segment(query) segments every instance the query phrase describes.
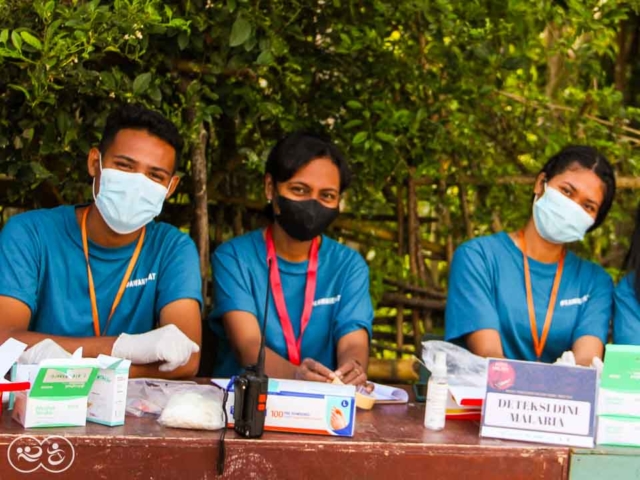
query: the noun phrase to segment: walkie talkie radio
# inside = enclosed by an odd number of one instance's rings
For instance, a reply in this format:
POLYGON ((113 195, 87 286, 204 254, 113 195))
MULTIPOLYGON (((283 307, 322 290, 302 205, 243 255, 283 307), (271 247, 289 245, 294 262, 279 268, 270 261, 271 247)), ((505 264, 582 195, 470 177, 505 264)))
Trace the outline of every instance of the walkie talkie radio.
POLYGON ((235 394, 233 415, 234 419, 234 430, 239 434, 247 438, 258 438, 263 435, 266 416, 266 404, 268 392, 268 378, 264 372, 266 323, 268 314, 270 286, 270 280, 272 264, 269 259, 268 264, 268 273, 267 288, 263 324, 261 330, 261 341, 257 363, 246 367, 244 372, 234 379, 234 390, 235 394))

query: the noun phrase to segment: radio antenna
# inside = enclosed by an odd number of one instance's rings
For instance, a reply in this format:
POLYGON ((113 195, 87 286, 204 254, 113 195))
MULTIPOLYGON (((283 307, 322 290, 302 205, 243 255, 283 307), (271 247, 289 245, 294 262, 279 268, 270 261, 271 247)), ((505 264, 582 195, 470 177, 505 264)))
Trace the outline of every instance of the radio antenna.
POLYGON ((260 376, 264 375, 265 363, 265 349, 266 327, 269 306, 270 294, 270 280, 271 276, 272 262, 271 258, 268 258, 268 269, 267 288, 263 321, 261 331, 261 337, 260 348, 258 353, 258 357, 256 367, 256 373, 260 376))

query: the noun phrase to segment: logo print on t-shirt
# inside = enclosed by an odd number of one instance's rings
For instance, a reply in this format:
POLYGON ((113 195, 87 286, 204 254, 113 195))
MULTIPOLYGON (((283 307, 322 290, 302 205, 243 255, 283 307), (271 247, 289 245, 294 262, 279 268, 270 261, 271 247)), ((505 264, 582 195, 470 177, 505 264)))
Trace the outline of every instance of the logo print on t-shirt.
POLYGON ((145 278, 133 279, 129 281, 126 285, 126 288, 138 287, 145 286, 148 282, 157 280, 156 279, 156 273, 154 272, 155 273, 151 273, 145 278))
POLYGON ((318 299, 313 302, 313 307, 324 305, 332 305, 339 302, 341 298, 341 295, 337 295, 337 296, 318 299))
POLYGON ((577 305, 581 305, 585 303, 589 300, 589 296, 588 294, 581 297, 574 298, 570 299, 564 299, 560 301, 560 307, 565 307, 577 305))

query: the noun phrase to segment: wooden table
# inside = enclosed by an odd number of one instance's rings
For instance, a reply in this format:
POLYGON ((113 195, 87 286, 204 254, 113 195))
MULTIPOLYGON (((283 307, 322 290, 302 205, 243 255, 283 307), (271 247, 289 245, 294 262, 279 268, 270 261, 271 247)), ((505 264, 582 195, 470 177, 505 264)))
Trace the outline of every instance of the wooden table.
MULTIPOLYGON (((382 479, 389 480, 412 479, 428 480, 447 479, 567 479, 569 463, 569 448, 482 439, 478 438, 478 423, 450 420, 443 432, 431 432, 423 428, 424 405, 411 403, 407 405, 378 405, 371 411, 358 411, 356 433, 353 438, 267 433, 259 440, 248 440, 237 437, 233 431, 228 431, 225 478, 234 479, 382 479)), ((127 417, 125 426, 111 428, 89 423, 86 427, 25 430, 5 412, 0 420, 0 476, 1 480, 14 478, 151 479, 206 479, 215 477, 220 433, 163 428, 152 418, 127 417), (9 446, 19 435, 31 434, 41 441, 49 435, 61 435, 69 439, 75 450, 75 461, 65 472, 54 475, 41 469, 27 475, 16 472, 6 458, 9 446)))

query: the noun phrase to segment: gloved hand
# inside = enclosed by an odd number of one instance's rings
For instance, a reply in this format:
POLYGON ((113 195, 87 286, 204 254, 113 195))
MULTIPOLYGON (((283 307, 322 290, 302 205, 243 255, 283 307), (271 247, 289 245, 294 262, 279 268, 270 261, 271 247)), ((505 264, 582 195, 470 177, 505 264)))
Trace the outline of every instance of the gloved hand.
POLYGON ((591 364, 591 368, 595 368, 599 377, 602 373, 603 367, 603 362, 599 357, 593 357, 591 364))
POLYGON ((156 362, 163 362, 159 367, 159 371, 168 372, 187 364, 192 354, 199 352, 199 346, 191 340, 174 324, 170 324, 143 334, 121 334, 114 343, 111 355, 117 357, 131 360, 133 364, 148 364, 156 362))
POLYGON ((72 355, 54 341, 48 338, 39 342, 22 353, 18 359, 17 363, 22 364, 39 364, 42 360, 51 359, 69 359, 72 355))
POLYGON ((558 358, 554 364, 566 365, 575 366, 576 364, 574 353, 570 350, 569 351, 565 351, 561 356, 562 357, 558 358))

